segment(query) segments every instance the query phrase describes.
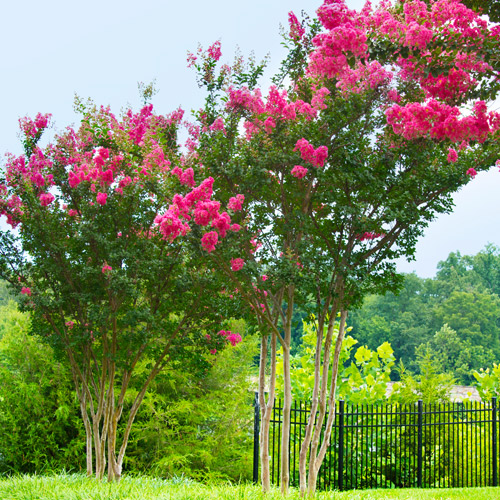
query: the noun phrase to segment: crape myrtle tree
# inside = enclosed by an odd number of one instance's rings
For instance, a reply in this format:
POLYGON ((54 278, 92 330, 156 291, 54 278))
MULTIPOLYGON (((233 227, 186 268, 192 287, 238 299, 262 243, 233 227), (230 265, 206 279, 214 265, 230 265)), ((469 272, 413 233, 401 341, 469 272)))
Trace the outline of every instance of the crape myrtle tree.
POLYGON ((206 259, 207 233, 209 242, 239 228, 212 195, 214 179, 208 176, 187 145, 181 148, 177 141, 177 132, 182 123, 182 109, 163 117, 154 113, 151 105, 147 104, 136 114, 130 109, 118 118, 110 110, 77 100, 76 106, 83 116, 78 129, 68 128, 46 147, 39 147, 38 142, 51 116, 39 114, 34 120, 27 118, 20 120, 25 155, 9 155, 0 185, 0 212, 13 228, 0 234, 0 274, 19 294, 23 310, 31 311, 32 329, 68 359, 77 394, 86 435, 87 472, 101 479, 107 470, 108 480, 119 480, 132 424, 150 383, 165 366, 181 365, 184 370, 205 370, 219 349, 242 340, 240 335, 223 329, 224 319, 238 313, 236 302, 225 295, 221 279, 206 259), (210 232, 199 224, 201 211, 204 224, 210 224, 210 232))
POLYGON ((281 456, 281 490, 286 493, 289 481, 288 460, 291 403, 290 342, 294 304, 306 307, 312 302, 316 319, 317 341, 311 410, 300 454, 300 487, 302 495, 314 495, 318 473, 330 441, 334 415, 339 355, 344 334, 347 311, 359 305, 366 294, 396 289, 401 282, 392 260, 400 256, 412 257, 417 239, 430 219, 453 208, 451 195, 467 183, 480 171, 488 169, 498 157, 497 138, 500 115, 486 108, 498 91, 498 29, 457 1, 381 3, 375 10, 368 3, 360 13, 349 9, 342 0, 327 0, 318 10, 319 22, 301 22, 290 12, 289 53, 271 87, 265 93, 256 86, 263 66, 252 63, 246 67, 238 59, 233 66, 218 67, 220 45, 187 57, 197 70, 199 83, 207 89, 206 107, 199 111, 198 151, 207 171, 218 179, 220 188, 245 195, 244 230, 231 235, 233 245, 221 244, 211 250, 211 257, 234 283, 234 290, 254 311, 262 332, 259 395, 262 413, 261 459, 263 491, 270 488, 268 442, 270 412, 274 401, 277 343, 282 345, 284 399, 281 456), (265 364, 271 346, 269 393, 265 401, 265 364), (335 337, 337 317, 340 323, 335 337))

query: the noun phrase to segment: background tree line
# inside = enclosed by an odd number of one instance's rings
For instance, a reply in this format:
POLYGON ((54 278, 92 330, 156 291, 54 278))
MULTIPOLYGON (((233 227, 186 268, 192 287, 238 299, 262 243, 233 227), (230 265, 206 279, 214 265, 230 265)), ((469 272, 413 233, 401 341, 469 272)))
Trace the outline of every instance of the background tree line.
POLYGON ((452 253, 438 264, 438 271, 434 278, 424 279, 412 274, 407 274, 400 294, 370 295, 361 308, 350 312, 348 321, 352 329, 351 335, 361 344, 373 349, 387 340, 391 345, 397 362, 412 370, 418 370, 418 357, 429 357, 441 371, 450 373, 462 384, 470 384, 474 379, 471 372, 491 365, 500 359, 500 247, 490 245, 474 256, 452 253))

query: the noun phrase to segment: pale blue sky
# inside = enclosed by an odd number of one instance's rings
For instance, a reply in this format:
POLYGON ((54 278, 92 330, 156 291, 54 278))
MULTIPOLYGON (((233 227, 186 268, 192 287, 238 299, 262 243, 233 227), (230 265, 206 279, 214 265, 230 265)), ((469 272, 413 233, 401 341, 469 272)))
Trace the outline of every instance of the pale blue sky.
MULTIPOLYGON (((224 56, 231 60, 237 45, 245 56, 253 50, 258 60, 271 53, 270 75, 284 53, 280 45, 279 24, 286 25, 288 11, 314 13, 321 2, 309 0, 235 2, 227 0, 181 2, 166 0, 89 0, 85 2, 69 2, 65 0, 25 0, 21 2, 3 2, 0 35, 3 75, 0 85, 0 154, 10 151, 19 155, 21 150, 17 135, 17 119, 27 114, 33 117, 38 111, 52 113, 56 128, 61 129, 77 120, 72 110, 74 94, 92 98, 97 104, 110 104, 115 112, 128 105, 139 106, 137 82, 156 80, 160 93, 152 100, 158 112, 167 113, 180 105, 188 110, 200 107, 202 93, 198 91, 192 71, 186 68, 186 53, 201 44, 205 46, 220 38, 224 56)), ((449 252, 458 250, 465 254, 478 252, 489 242, 500 245, 500 173, 495 169, 480 175, 456 196, 456 208, 453 214, 440 217, 429 228, 417 247, 416 262, 399 264, 400 271, 410 272, 414 270, 422 277, 433 277, 438 261, 446 258, 449 252)), ((347 3, 352 8, 359 8, 363 2, 351 0, 347 3)))

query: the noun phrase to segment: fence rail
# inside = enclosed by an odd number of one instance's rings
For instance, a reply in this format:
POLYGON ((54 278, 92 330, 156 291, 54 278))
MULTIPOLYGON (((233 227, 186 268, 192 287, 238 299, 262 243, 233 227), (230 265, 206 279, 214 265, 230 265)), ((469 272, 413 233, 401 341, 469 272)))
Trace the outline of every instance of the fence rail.
MULTIPOLYGON (((489 402, 477 402, 426 404, 419 400, 416 404, 348 405, 341 401, 337 403, 331 442, 318 476, 318 489, 358 489, 406 487, 469 487, 498 485, 498 415, 496 397, 489 402)), ((305 432, 310 410, 310 403, 296 400, 292 407, 289 457, 290 467, 290 484, 295 487, 299 485, 298 466, 300 445, 305 432)), ((282 416, 282 400, 277 400, 273 410, 270 433, 271 482, 279 484, 282 416)), ((257 395, 255 401, 254 444, 254 481, 258 482, 259 470, 259 426, 260 410, 257 395)))

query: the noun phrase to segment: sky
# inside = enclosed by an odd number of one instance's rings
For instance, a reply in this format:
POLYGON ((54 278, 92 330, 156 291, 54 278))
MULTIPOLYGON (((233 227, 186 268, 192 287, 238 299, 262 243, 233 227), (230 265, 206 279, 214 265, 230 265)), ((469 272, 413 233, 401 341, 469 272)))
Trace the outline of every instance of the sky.
MULTIPOLYGON (((18 119, 26 115, 34 117, 37 112, 52 113, 55 131, 77 122, 73 107, 75 93, 85 99, 89 97, 97 104, 110 105, 114 113, 129 106, 137 109, 140 105, 138 82, 148 83, 154 80, 159 91, 152 101, 158 113, 167 113, 181 106, 188 111, 202 105, 202 93, 197 87, 194 74, 186 65, 186 51, 195 51, 199 43, 206 48, 216 40, 222 41, 223 58, 231 62, 237 47, 245 57, 253 51, 258 61, 270 53, 268 76, 276 70, 284 53, 279 33, 280 25, 287 26, 287 12, 294 11, 297 15, 303 10, 313 16, 321 0, 292 0, 286 1, 254 0, 250 2, 223 0, 180 2, 169 0, 88 0, 84 2, 69 2, 65 0, 25 0, 21 2, 3 2, 0 36, 3 76, 0 82, 0 157, 9 152, 19 155, 22 151, 18 136, 18 119)), ((456 208, 452 214, 442 215, 430 224, 417 246, 415 261, 397 261, 400 272, 413 272, 422 277, 434 277, 438 262, 445 259, 450 252, 459 251, 463 254, 476 254, 489 243, 500 246, 500 173, 497 168, 480 174, 454 197, 456 208)), ((361 0, 348 0, 349 8, 362 8, 361 0)))

